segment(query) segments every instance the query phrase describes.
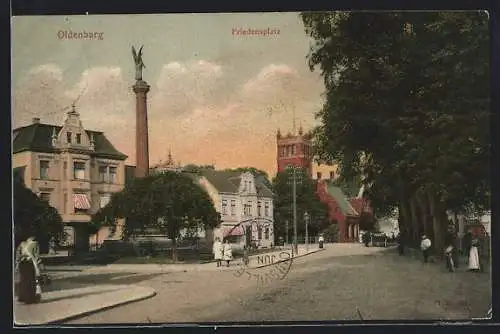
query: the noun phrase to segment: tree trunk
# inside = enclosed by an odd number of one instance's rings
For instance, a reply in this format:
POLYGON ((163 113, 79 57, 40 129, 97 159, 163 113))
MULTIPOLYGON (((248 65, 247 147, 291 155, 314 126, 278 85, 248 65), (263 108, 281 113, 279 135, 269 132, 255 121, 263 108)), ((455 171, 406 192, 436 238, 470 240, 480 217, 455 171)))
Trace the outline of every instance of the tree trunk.
POLYGON ((439 211, 439 204, 436 197, 433 193, 429 192, 427 193, 429 200, 430 209, 432 217, 434 234, 434 238, 433 242, 436 256, 441 257, 442 252, 444 247, 444 236, 442 222, 441 215, 439 211))
POLYGON ((432 230, 429 225, 428 216, 428 201, 422 191, 418 191, 416 194, 416 198, 418 206, 420 210, 421 220, 423 228, 423 233, 429 236, 432 235, 432 230))
POLYGON ((420 226, 417 211, 417 205, 415 196, 412 196, 409 200, 410 208, 412 223, 414 234, 414 238, 417 239, 419 234, 420 236, 420 226))
POLYGON ((413 244, 413 227, 411 223, 411 220, 409 211, 406 200, 401 198, 400 203, 400 212, 402 215, 406 232, 405 234, 407 238, 407 241, 413 244))
POLYGON ((174 235, 174 237, 172 237, 172 258, 173 262, 177 262, 178 261, 177 252, 177 239, 174 235))

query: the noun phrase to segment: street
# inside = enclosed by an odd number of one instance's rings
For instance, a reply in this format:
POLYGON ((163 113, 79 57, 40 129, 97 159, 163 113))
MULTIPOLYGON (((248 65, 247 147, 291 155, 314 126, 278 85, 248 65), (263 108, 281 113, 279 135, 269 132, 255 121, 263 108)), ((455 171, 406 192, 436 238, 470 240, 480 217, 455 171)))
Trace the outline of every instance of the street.
MULTIPOLYGON (((193 271, 145 275, 137 273, 121 273, 122 277, 113 277, 117 284, 134 284, 151 287, 158 293, 153 298, 107 310, 67 322, 69 324, 132 323, 274 321, 367 320, 442 320, 479 318, 485 316, 491 304, 491 284, 489 269, 484 273, 470 273, 465 271, 464 265, 455 273, 446 272, 443 264, 424 264, 417 258, 410 256, 399 257, 394 249, 366 248, 358 244, 332 244, 326 250, 294 260, 293 264, 286 278, 258 286, 257 281, 235 276, 236 268, 225 268, 220 271, 193 271)), ((81 284, 110 284, 110 278, 105 275, 96 275, 92 278, 80 279, 81 284)), ((67 279, 77 283, 78 277, 67 279)))

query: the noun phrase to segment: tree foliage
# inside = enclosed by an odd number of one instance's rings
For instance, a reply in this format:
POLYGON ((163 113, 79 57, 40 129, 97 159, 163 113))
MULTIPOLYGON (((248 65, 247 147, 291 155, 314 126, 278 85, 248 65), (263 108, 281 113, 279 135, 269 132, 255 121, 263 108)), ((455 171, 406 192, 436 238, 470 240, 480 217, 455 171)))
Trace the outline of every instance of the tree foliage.
POLYGON ((183 171, 193 173, 200 173, 205 170, 215 170, 215 166, 211 165, 203 165, 188 164, 183 167, 183 171))
MULTIPOLYGON (((304 213, 307 212, 310 218, 309 225, 309 235, 315 235, 322 231, 329 225, 328 218, 328 207, 319 200, 316 191, 316 183, 309 175, 305 169, 298 169, 296 171, 296 188, 297 228, 299 234, 305 235, 305 228, 304 213)), ((291 171, 284 171, 277 174, 273 181, 274 201, 275 237, 285 236, 286 232, 286 223, 288 220, 289 236, 293 228, 293 204, 292 187, 293 177, 291 171)))
POLYGON ((415 243, 422 232, 433 236, 439 250, 446 224, 445 211, 450 210, 459 213, 469 209, 480 210, 490 208, 489 53, 488 19, 486 12, 398 12, 374 13, 365 12, 305 13, 301 15, 307 33, 314 41, 308 57, 311 70, 319 67, 324 80, 326 102, 317 115, 322 124, 315 130, 316 151, 322 159, 339 164, 340 174, 348 178, 360 174, 365 176, 366 191, 377 213, 381 215, 400 208, 402 228, 408 230, 415 243))
POLYGON ((55 208, 51 206, 46 202, 42 200, 22 183, 14 179, 13 199, 14 203, 14 225, 15 247, 23 240, 31 236, 35 236, 39 242, 42 253, 46 253, 48 249, 49 240, 53 238, 57 245, 65 239, 63 222, 61 217, 55 208))
POLYGON ((113 225, 118 218, 125 218, 124 238, 128 237, 145 230, 147 228, 154 228, 167 235, 173 242, 173 259, 176 260, 176 242, 180 236, 181 229, 214 228, 220 224, 220 215, 215 209, 211 199, 204 189, 192 178, 182 173, 166 172, 159 174, 136 179, 122 191, 113 195, 109 204, 94 215, 93 220, 113 225))

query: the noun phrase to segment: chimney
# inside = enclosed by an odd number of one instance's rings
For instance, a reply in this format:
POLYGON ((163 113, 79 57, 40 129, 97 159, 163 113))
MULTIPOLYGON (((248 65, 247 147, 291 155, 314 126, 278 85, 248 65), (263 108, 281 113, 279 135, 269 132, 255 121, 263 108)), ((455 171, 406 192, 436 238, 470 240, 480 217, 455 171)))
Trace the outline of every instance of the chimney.
POLYGON ((330 180, 334 180, 335 174, 335 172, 334 171, 330 171, 330 180))
POLYGON ((40 122, 40 118, 36 117, 35 117, 33 118, 32 119, 32 124, 39 124, 40 122))
POLYGON ((322 173, 321 172, 317 172, 317 179, 320 180, 321 180, 322 177, 322 173))

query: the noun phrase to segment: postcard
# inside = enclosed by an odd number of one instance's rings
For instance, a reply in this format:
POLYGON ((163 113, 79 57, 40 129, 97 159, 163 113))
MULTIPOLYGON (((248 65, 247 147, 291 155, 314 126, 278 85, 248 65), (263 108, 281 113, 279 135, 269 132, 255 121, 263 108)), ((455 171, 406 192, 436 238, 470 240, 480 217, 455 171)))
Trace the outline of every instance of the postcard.
POLYGON ((14 321, 16 325, 68 325, 273 322, 286 321, 469 321, 491 317, 491 229, 489 48, 488 13, 472 12, 287 12, 184 14, 16 16, 12 18, 12 152, 14 187, 14 321))

